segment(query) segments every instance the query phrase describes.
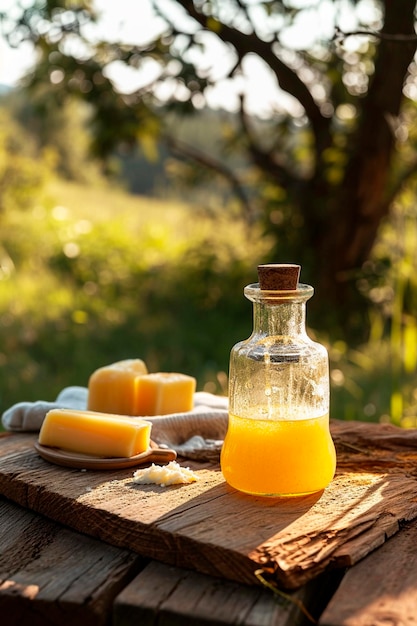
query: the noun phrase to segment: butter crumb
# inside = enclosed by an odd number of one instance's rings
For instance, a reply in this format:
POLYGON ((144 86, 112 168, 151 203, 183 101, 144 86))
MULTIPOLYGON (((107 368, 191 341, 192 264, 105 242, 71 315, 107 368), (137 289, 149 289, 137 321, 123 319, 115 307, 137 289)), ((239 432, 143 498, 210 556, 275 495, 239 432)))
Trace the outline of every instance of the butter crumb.
POLYGON ((176 484, 189 484, 198 480, 197 474, 188 468, 181 467, 176 461, 172 461, 164 466, 157 465, 153 464, 146 468, 140 470, 136 470, 133 475, 134 479, 133 483, 142 484, 156 484, 163 487, 176 484))

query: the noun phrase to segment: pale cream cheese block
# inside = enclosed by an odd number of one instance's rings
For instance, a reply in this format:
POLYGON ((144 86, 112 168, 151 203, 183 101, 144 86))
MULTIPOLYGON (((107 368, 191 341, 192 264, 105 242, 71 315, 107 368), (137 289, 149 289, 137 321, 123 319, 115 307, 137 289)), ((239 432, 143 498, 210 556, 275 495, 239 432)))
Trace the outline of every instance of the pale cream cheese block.
POLYGON ((133 419, 126 416, 80 410, 62 409, 52 409, 46 415, 39 434, 39 445, 55 447, 65 450, 100 457, 130 457, 147 451, 150 445, 151 423, 141 419, 133 419))

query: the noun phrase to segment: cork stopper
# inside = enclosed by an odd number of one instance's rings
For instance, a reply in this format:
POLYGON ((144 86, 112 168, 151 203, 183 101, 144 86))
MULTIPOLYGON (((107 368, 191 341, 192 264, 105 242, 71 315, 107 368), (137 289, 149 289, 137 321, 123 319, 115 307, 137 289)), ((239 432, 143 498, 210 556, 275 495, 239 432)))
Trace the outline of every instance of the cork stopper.
POLYGON ((297 289, 301 266, 294 264, 265 264, 258 266, 258 271, 259 285, 261 290, 270 291, 278 291, 285 290, 292 291, 297 289))

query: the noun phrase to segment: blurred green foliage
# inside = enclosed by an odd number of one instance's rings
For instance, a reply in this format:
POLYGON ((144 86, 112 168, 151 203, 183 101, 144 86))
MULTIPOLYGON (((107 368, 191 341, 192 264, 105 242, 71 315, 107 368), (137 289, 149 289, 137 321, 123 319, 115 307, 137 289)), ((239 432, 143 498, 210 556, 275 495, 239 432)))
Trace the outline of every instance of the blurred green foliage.
MULTIPOLYGON (((143 357, 150 371, 179 371, 196 376, 199 389, 226 394, 229 352, 235 342, 248 336, 252 327, 252 307, 243 295, 243 286, 256 280, 256 265, 273 260, 274 240, 263 232, 260 225, 251 224, 223 200, 216 205, 210 197, 209 208, 195 195, 187 202, 133 196, 96 174, 91 182, 65 182, 53 173, 54 152, 50 147, 36 151, 28 134, 22 131, 4 111, 0 111, 0 413, 18 401, 53 400, 62 388, 69 385, 87 385, 89 376, 98 367, 125 358, 143 357)), ((417 426, 417 260, 414 252, 417 246, 417 226, 414 204, 416 189, 409 186, 396 203, 391 218, 385 221, 369 264, 364 267, 358 285, 368 309, 370 333, 367 343, 345 344, 330 326, 315 337, 329 347, 332 383, 332 418, 390 421, 403 427, 417 426)), ((316 336, 317 328, 309 331, 316 336)))
POLYGON ((0 281, 1 409, 20 400, 53 399, 63 386, 75 384, 86 385, 90 374, 96 367, 124 358, 143 357, 151 371, 180 371, 196 375, 200 389, 225 392, 230 346, 250 333, 252 309, 242 296, 243 285, 256 279, 256 263, 268 256, 269 243, 258 231, 221 214, 206 216, 190 206, 133 197, 122 191, 110 188, 93 188, 61 181, 49 184, 50 197, 30 209, 9 211, 3 221, 3 246, 13 260, 13 270, 0 281))
MULTIPOLYGON (((192 205, 137 197, 110 186, 93 187, 50 179, 46 191, 30 209, 13 209, 4 216, 2 228, 2 249, 11 262, 2 264, 0 290, 0 411, 21 400, 53 399, 65 385, 87 385, 89 376, 96 367, 125 358, 143 358, 151 371, 180 371, 196 376, 199 389, 226 394, 229 351, 234 343, 250 334, 252 326, 252 305, 243 297, 243 286, 256 280, 256 264, 268 260, 273 243, 242 221, 226 218, 223 213, 205 215, 192 205)), ((351 347, 331 335, 317 337, 313 328, 309 333, 328 345, 331 360, 332 416, 341 419, 386 420, 405 426, 415 426, 417 411, 417 324, 414 316, 405 313, 406 297, 398 304, 398 281, 406 276, 405 269, 397 265, 397 276, 387 270, 381 278, 381 285, 366 288, 375 301, 370 304, 372 335, 366 345, 351 347)), ((379 254, 388 251, 393 231, 389 225, 381 239, 379 254)))

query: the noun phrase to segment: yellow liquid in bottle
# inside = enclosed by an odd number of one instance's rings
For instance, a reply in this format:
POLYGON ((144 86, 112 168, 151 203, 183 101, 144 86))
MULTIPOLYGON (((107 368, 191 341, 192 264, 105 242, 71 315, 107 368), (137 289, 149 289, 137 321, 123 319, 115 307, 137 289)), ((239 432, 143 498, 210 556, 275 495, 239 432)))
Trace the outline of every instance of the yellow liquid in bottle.
POLYGON ((233 487, 240 491, 253 495, 276 496, 297 496, 317 492, 328 486, 334 476, 336 464, 335 448, 329 430, 329 415, 307 419, 292 419, 284 420, 245 418, 229 414, 229 424, 221 454, 221 467, 224 478, 233 487))

